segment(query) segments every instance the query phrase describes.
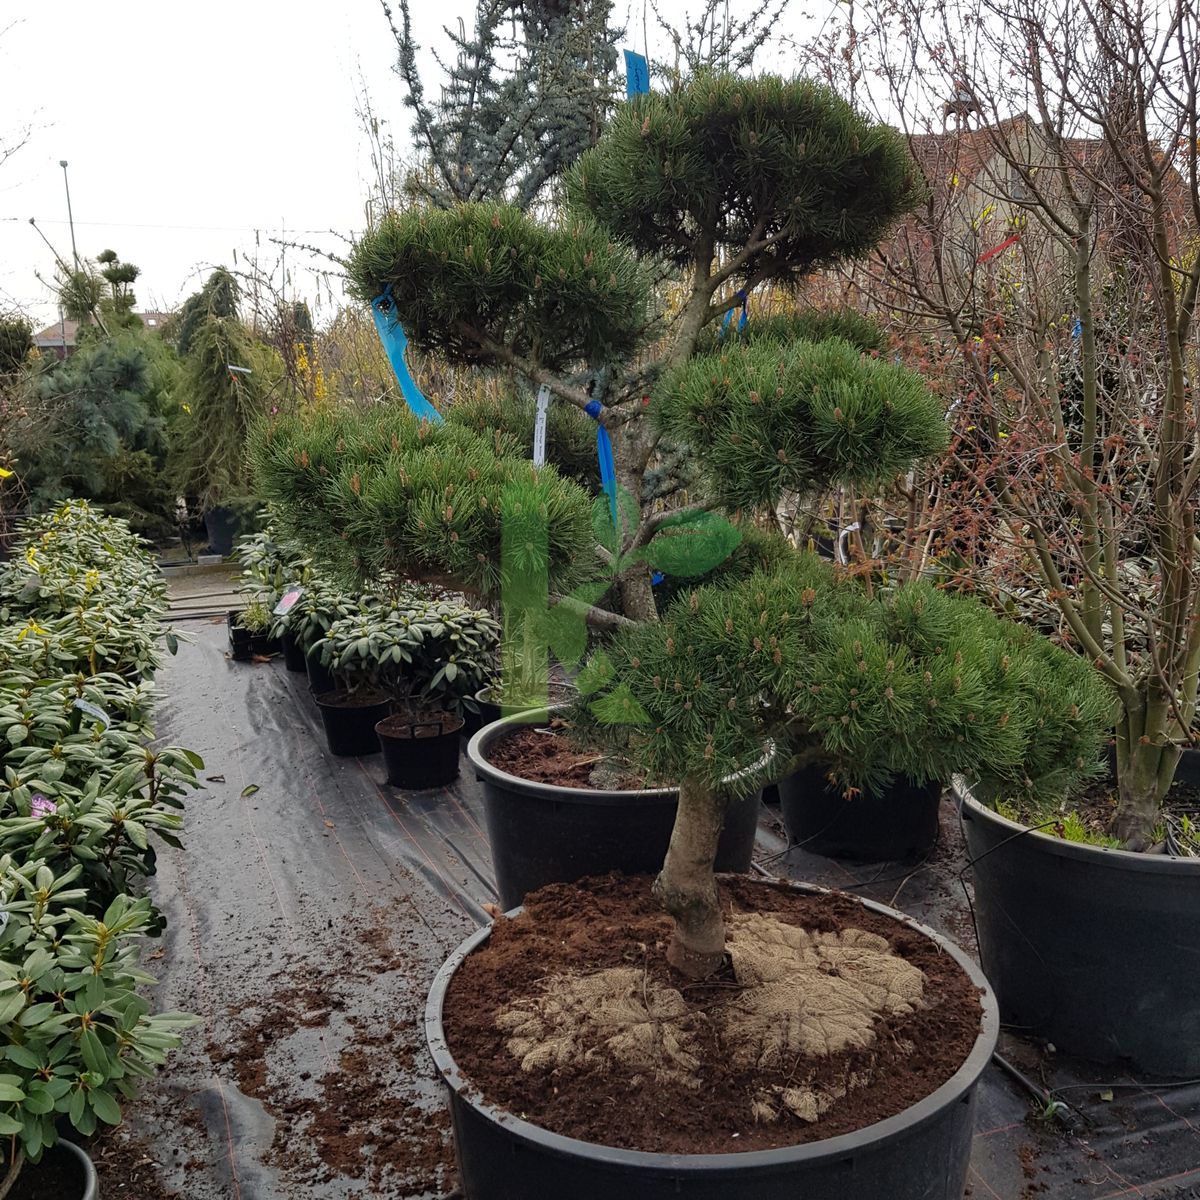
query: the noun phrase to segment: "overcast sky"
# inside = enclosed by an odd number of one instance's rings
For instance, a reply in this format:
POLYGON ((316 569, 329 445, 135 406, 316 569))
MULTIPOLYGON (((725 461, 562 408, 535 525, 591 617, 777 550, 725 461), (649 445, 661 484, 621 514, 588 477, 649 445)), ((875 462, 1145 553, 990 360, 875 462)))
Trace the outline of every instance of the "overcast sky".
MULTIPOLYGON (((410 121, 401 84, 392 71, 396 49, 377 0, 211 0, 190 4, 144 0, 0 0, 0 144, 10 144, 29 126, 28 142, 0 167, 0 309, 21 308, 40 324, 57 318, 52 292, 37 278, 54 279, 54 257, 28 220, 32 216, 61 256, 72 254, 61 160, 67 160, 78 252, 89 259, 107 247, 143 268, 136 288, 139 308, 170 310, 199 285, 212 266, 256 253, 265 267, 279 259, 271 237, 338 246, 328 230, 349 234, 361 228, 370 169, 366 138, 356 114, 365 90, 378 113, 392 121, 398 146, 407 143, 410 121)), ((421 47, 443 46, 442 25, 473 13, 476 0, 413 0, 413 21, 421 47)), ((290 250, 291 292, 312 300, 318 285, 306 266, 317 260, 290 250)), ((637 2, 629 46, 642 49, 642 4, 637 2)), ((659 9, 676 19, 688 9, 687 0, 664 0, 659 9)), ((625 22, 630 0, 617 0, 614 18, 625 22)), ((786 32, 808 22, 797 7, 786 32)))

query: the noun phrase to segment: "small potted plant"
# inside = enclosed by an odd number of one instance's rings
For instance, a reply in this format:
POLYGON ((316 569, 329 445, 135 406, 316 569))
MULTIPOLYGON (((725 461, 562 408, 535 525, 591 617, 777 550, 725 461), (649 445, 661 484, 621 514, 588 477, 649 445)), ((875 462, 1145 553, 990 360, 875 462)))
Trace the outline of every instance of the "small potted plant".
POLYGON ((314 695, 332 692, 335 687, 335 680, 325 658, 325 647, 316 648, 323 640, 334 622, 362 611, 373 603, 370 597, 353 595, 325 579, 314 576, 306 583, 304 592, 287 616, 287 629, 303 654, 310 688, 314 695))
POLYGON ((86 916, 74 907, 87 897, 86 889, 75 886, 81 870, 77 865, 57 876, 40 860, 21 865, 8 855, 0 859, 0 908, 8 917, 0 938, 0 1031, 5 1047, 5 1064, 0 1076, 0 1200, 9 1195, 20 1177, 37 1200, 95 1200, 98 1194, 94 1170, 82 1149, 59 1140, 62 1121, 87 1138, 101 1125, 120 1125, 122 1101, 135 1096, 140 1082, 151 1077, 196 1018, 177 1013, 153 1014, 137 989, 152 980, 138 967, 139 943, 152 917, 149 899, 118 895, 101 917, 86 916))
POLYGON ((269 523, 264 531, 240 538, 236 550, 236 556, 241 564, 245 590, 255 594, 269 595, 272 617, 269 633, 272 643, 278 642, 287 670, 296 673, 305 673, 306 665, 303 649, 292 631, 292 606, 280 614, 274 611, 279 601, 296 589, 304 589, 312 573, 310 559, 296 543, 280 538, 269 523))
POLYGON ((235 661, 250 661, 257 656, 262 657, 271 653, 272 640, 270 633, 272 622, 271 610, 263 600, 254 600, 242 609, 229 611, 227 617, 231 655, 235 661))
POLYGON ((445 600, 392 609, 381 622, 379 680, 393 698, 394 711, 375 726, 385 760, 389 784, 407 788, 443 787, 457 775, 459 756, 458 736, 467 713, 477 711, 476 693, 490 674, 499 635, 499 623, 485 610, 472 610, 459 603, 445 600))
POLYGON ((390 655, 394 647, 376 607, 334 620, 324 636, 310 647, 309 656, 326 664, 334 685, 324 692, 313 691, 313 697, 321 714, 330 753, 339 756, 361 756, 378 753, 380 748, 374 726, 391 712, 392 702, 381 681, 384 650, 390 655))

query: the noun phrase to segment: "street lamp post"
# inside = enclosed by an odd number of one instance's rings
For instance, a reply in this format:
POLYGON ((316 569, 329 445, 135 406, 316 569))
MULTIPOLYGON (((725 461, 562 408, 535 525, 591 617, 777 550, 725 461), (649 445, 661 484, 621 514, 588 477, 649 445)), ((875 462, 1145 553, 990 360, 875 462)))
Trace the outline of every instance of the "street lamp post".
POLYGON ((80 262, 76 246, 75 236, 67 170, 68 164, 67 160, 60 160, 60 165, 63 171, 65 187, 74 264, 76 272, 80 271, 80 262))

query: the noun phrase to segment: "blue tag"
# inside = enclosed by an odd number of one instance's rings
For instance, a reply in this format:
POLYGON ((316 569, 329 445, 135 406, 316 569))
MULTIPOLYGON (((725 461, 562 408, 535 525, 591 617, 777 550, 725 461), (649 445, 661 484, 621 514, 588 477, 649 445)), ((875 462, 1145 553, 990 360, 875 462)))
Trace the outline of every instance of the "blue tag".
POLYGON ((625 49, 624 56, 626 72, 627 98, 632 98, 636 95, 649 93, 650 89, 649 76, 649 68, 647 60, 644 56, 625 49))
POLYGON ((390 361, 405 400, 413 414, 419 418, 437 424, 442 423, 442 417, 420 391, 409 372, 405 358, 407 339, 396 315, 390 285, 372 303, 372 310, 378 334, 390 361))
POLYGON ((612 518, 615 529, 619 530, 617 486, 611 440, 607 431, 599 422, 603 409, 600 401, 592 400, 585 407, 585 412, 598 422, 597 437, 597 447, 598 463, 603 489, 609 499, 612 518))

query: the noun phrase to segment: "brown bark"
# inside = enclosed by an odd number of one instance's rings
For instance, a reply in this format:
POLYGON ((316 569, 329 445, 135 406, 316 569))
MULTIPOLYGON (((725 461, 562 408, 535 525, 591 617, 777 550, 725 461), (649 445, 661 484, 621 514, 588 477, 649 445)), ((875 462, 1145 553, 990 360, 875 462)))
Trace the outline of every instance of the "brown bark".
POLYGON ((25 1163, 25 1153, 23 1147, 17 1145, 16 1138, 11 1138, 10 1143, 10 1159, 8 1169, 3 1179, 0 1183, 0 1200, 9 1195, 19 1176, 25 1163))
POLYGON ((1112 826, 1113 836, 1119 838, 1126 849, 1144 851, 1151 842, 1151 834, 1160 817, 1162 802, 1172 782, 1181 752, 1178 746, 1166 740, 1162 725, 1166 706, 1143 702, 1136 705, 1129 705, 1117 728, 1118 803, 1112 826))
POLYGON ((725 812, 725 801, 693 777, 685 777, 681 784, 676 820, 662 869, 654 884, 654 893, 676 922, 667 956, 672 966, 690 979, 704 979, 718 971, 725 962, 725 929, 714 872, 714 863, 725 812))

